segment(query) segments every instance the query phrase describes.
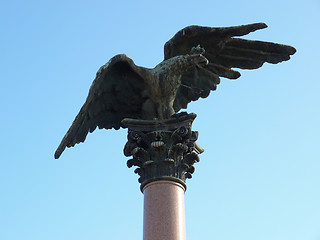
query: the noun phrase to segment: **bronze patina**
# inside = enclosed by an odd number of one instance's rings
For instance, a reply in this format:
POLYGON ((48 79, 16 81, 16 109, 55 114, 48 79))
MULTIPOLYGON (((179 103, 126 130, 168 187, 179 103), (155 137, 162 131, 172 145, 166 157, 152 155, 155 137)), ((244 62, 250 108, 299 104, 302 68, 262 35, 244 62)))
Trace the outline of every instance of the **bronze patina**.
POLYGON ((195 142, 198 133, 191 131, 191 124, 196 115, 190 114, 176 114, 182 109, 186 109, 189 102, 208 97, 211 91, 216 90, 221 78, 236 79, 240 77, 240 73, 232 68, 249 69, 256 69, 260 67, 266 62, 274 64, 287 60, 297 51, 293 47, 276 43, 248 40, 239 37, 267 27, 263 22, 241 26, 216 28, 197 26, 189 26, 176 33, 164 46, 164 60, 152 69, 138 66, 127 56, 123 54, 114 56, 111 60, 100 68, 90 89, 87 99, 55 153, 55 158, 59 158, 66 147, 71 147, 78 143, 83 142, 89 132, 93 132, 96 128, 115 129, 122 127, 129 127, 128 142, 125 148, 125 156, 133 156, 133 159, 128 161, 128 166, 138 166, 137 172, 140 176, 140 182, 145 184, 154 179, 173 177, 178 182, 184 182, 186 178, 190 178, 194 170, 192 165, 199 160, 197 154, 203 151, 195 142))

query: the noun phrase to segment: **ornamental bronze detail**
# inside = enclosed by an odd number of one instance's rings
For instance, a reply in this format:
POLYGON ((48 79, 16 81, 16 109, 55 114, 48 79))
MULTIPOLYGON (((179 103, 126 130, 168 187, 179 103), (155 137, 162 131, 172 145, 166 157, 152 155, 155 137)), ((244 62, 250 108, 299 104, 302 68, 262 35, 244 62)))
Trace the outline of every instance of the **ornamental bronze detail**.
POLYGON ((141 177, 138 180, 141 185, 141 192, 145 185, 151 182, 161 180, 168 180, 180 183, 186 188, 185 182, 187 178, 191 178, 195 170, 193 165, 200 160, 198 155, 204 151, 196 142, 198 135, 198 131, 192 131, 192 121, 196 118, 196 114, 181 113, 173 116, 172 118, 164 120, 147 120, 125 119, 121 122, 128 128, 128 140, 124 148, 124 155, 133 158, 127 161, 127 166, 130 168, 134 166, 138 167, 133 171, 141 177))

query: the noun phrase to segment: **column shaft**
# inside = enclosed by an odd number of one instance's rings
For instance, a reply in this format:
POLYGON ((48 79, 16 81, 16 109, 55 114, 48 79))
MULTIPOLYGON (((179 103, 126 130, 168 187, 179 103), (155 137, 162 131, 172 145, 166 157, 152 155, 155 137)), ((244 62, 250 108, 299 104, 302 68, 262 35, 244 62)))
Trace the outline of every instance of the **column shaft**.
POLYGON ((143 190, 144 196, 144 211, 143 234, 143 240, 186 240, 185 216, 184 197, 185 188, 181 184, 171 181, 157 181, 146 185, 143 190))

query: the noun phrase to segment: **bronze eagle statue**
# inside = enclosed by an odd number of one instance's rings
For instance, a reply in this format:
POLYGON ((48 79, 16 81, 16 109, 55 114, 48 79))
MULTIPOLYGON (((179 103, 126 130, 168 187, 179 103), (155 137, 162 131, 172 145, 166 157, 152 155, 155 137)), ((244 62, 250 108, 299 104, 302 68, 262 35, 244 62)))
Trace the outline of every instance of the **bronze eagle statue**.
POLYGON ((256 69, 260 67, 266 62, 274 64, 288 60, 296 51, 294 47, 268 42, 248 40, 237 37, 268 27, 265 23, 256 23, 241 26, 216 28, 199 26, 189 26, 176 33, 164 46, 164 60, 152 69, 141 67, 134 64, 133 60, 123 54, 117 55, 99 69, 89 91, 88 97, 59 146, 55 153, 55 159, 59 158, 66 147, 71 147, 78 143, 83 142, 89 132, 93 132, 96 128, 115 129, 122 127, 121 121, 125 118, 143 119, 145 120, 166 119, 176 113, 183 108, 187 108, 188 103, 208 96, 212 90, 216 90, 217 86, 220 82, 220 77, 235 79, 240 78, 240 73, 232 68, 249 69, 256 69))

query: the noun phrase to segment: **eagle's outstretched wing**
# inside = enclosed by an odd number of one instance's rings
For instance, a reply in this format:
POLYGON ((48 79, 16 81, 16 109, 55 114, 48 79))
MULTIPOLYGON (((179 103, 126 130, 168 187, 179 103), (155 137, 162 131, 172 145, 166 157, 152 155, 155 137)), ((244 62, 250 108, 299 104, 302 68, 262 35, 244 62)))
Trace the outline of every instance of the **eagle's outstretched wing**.
POLYGON ((114 57, 106 64, 100 68, 92 85, 85 103, 76 117, 70 128, 64 137, 55 153, 55 159, 60 158, 59 157, 66 147, 70 147, 76 144, 84 141, 88 133, 94 131, 96 127, 108 129, 114 128, 119 129, 121 125, 121 120, 125 118, 141 118, 141 107, 144 100, 143 91, 145 89, 143 77, 139 73, 142 68, 135 65, 131 59, 125 55, 121 54, 114 57))
MULTIPOLYGON (((219 76, 234 79, 240 77, 240 73, 231 68, 253 69, 261 67, 265 62, 274 63, 289 60, 290 56, 297 51, 292 47, 279 44, 235 38, 268 26, 263 22, 235 27, 215 28, 196 26, 190 26, 181 30, 170 40, 165 45, 165 60, 181 55, 189 55, 191 49, 199 45, 205 49, 204 57, 209 60, 209 64, 205 66, 196 65, 187 70, 181 77, 181 82, 176 93, 173 108, 176 113, 182 108, 186 108, 188 103, 196 100, 200 97, 204 98, 208 96, 211 90, 215 90, 220 81, 219 76)), ((55 153, 55 158, 59 158, 64 149, 84 141, 88 133, 94 131, 96 127, 108 129, 113 128, 117 129, 121 127, 121 121, 125 118, 143 118, 151 114, 147 112, 153 107, 148 103, 150 96, 152 88, 158 88, 159 86, 150 86, 153 82, 154 73, 149 69, 136 66, 130 58, 125 55, 116 55, 107 64, 101 67, 90 89, 87 99, 55 153)), ((200 57, 203 52, 200 47, 192 50, 191 55, 195 51, 200 57)))
POLYGON ((239 38, 235 38, 266 27, 268 26, 264 22, 234 27, 216 28, 196 26, 190 26, 183 29, 176 33, 174 37, 167 42, 164 47, 165 59, 168 59, 178 55, 184 55, 189 53, 192 47, 199 45, 206 50, 204 56, 209 60, 209 64, 203 68, 195 67, 191 69, 183 75, 181 81, 182 83, 177 93, 174 105, 175 112, 182 108, 186 108, 188 103, 196 100, 200 97, 207 97, 211 90, 216 90, 216 85, 220 83, 219 76, 234 79, 240 77, 240 73, 231 68, 254 69, 261 67, 266 62, 275 64, 284 61, 289 60, 290 56, 296 51, 293 47, 285 45, 267 42, 247 40, 239 38))

